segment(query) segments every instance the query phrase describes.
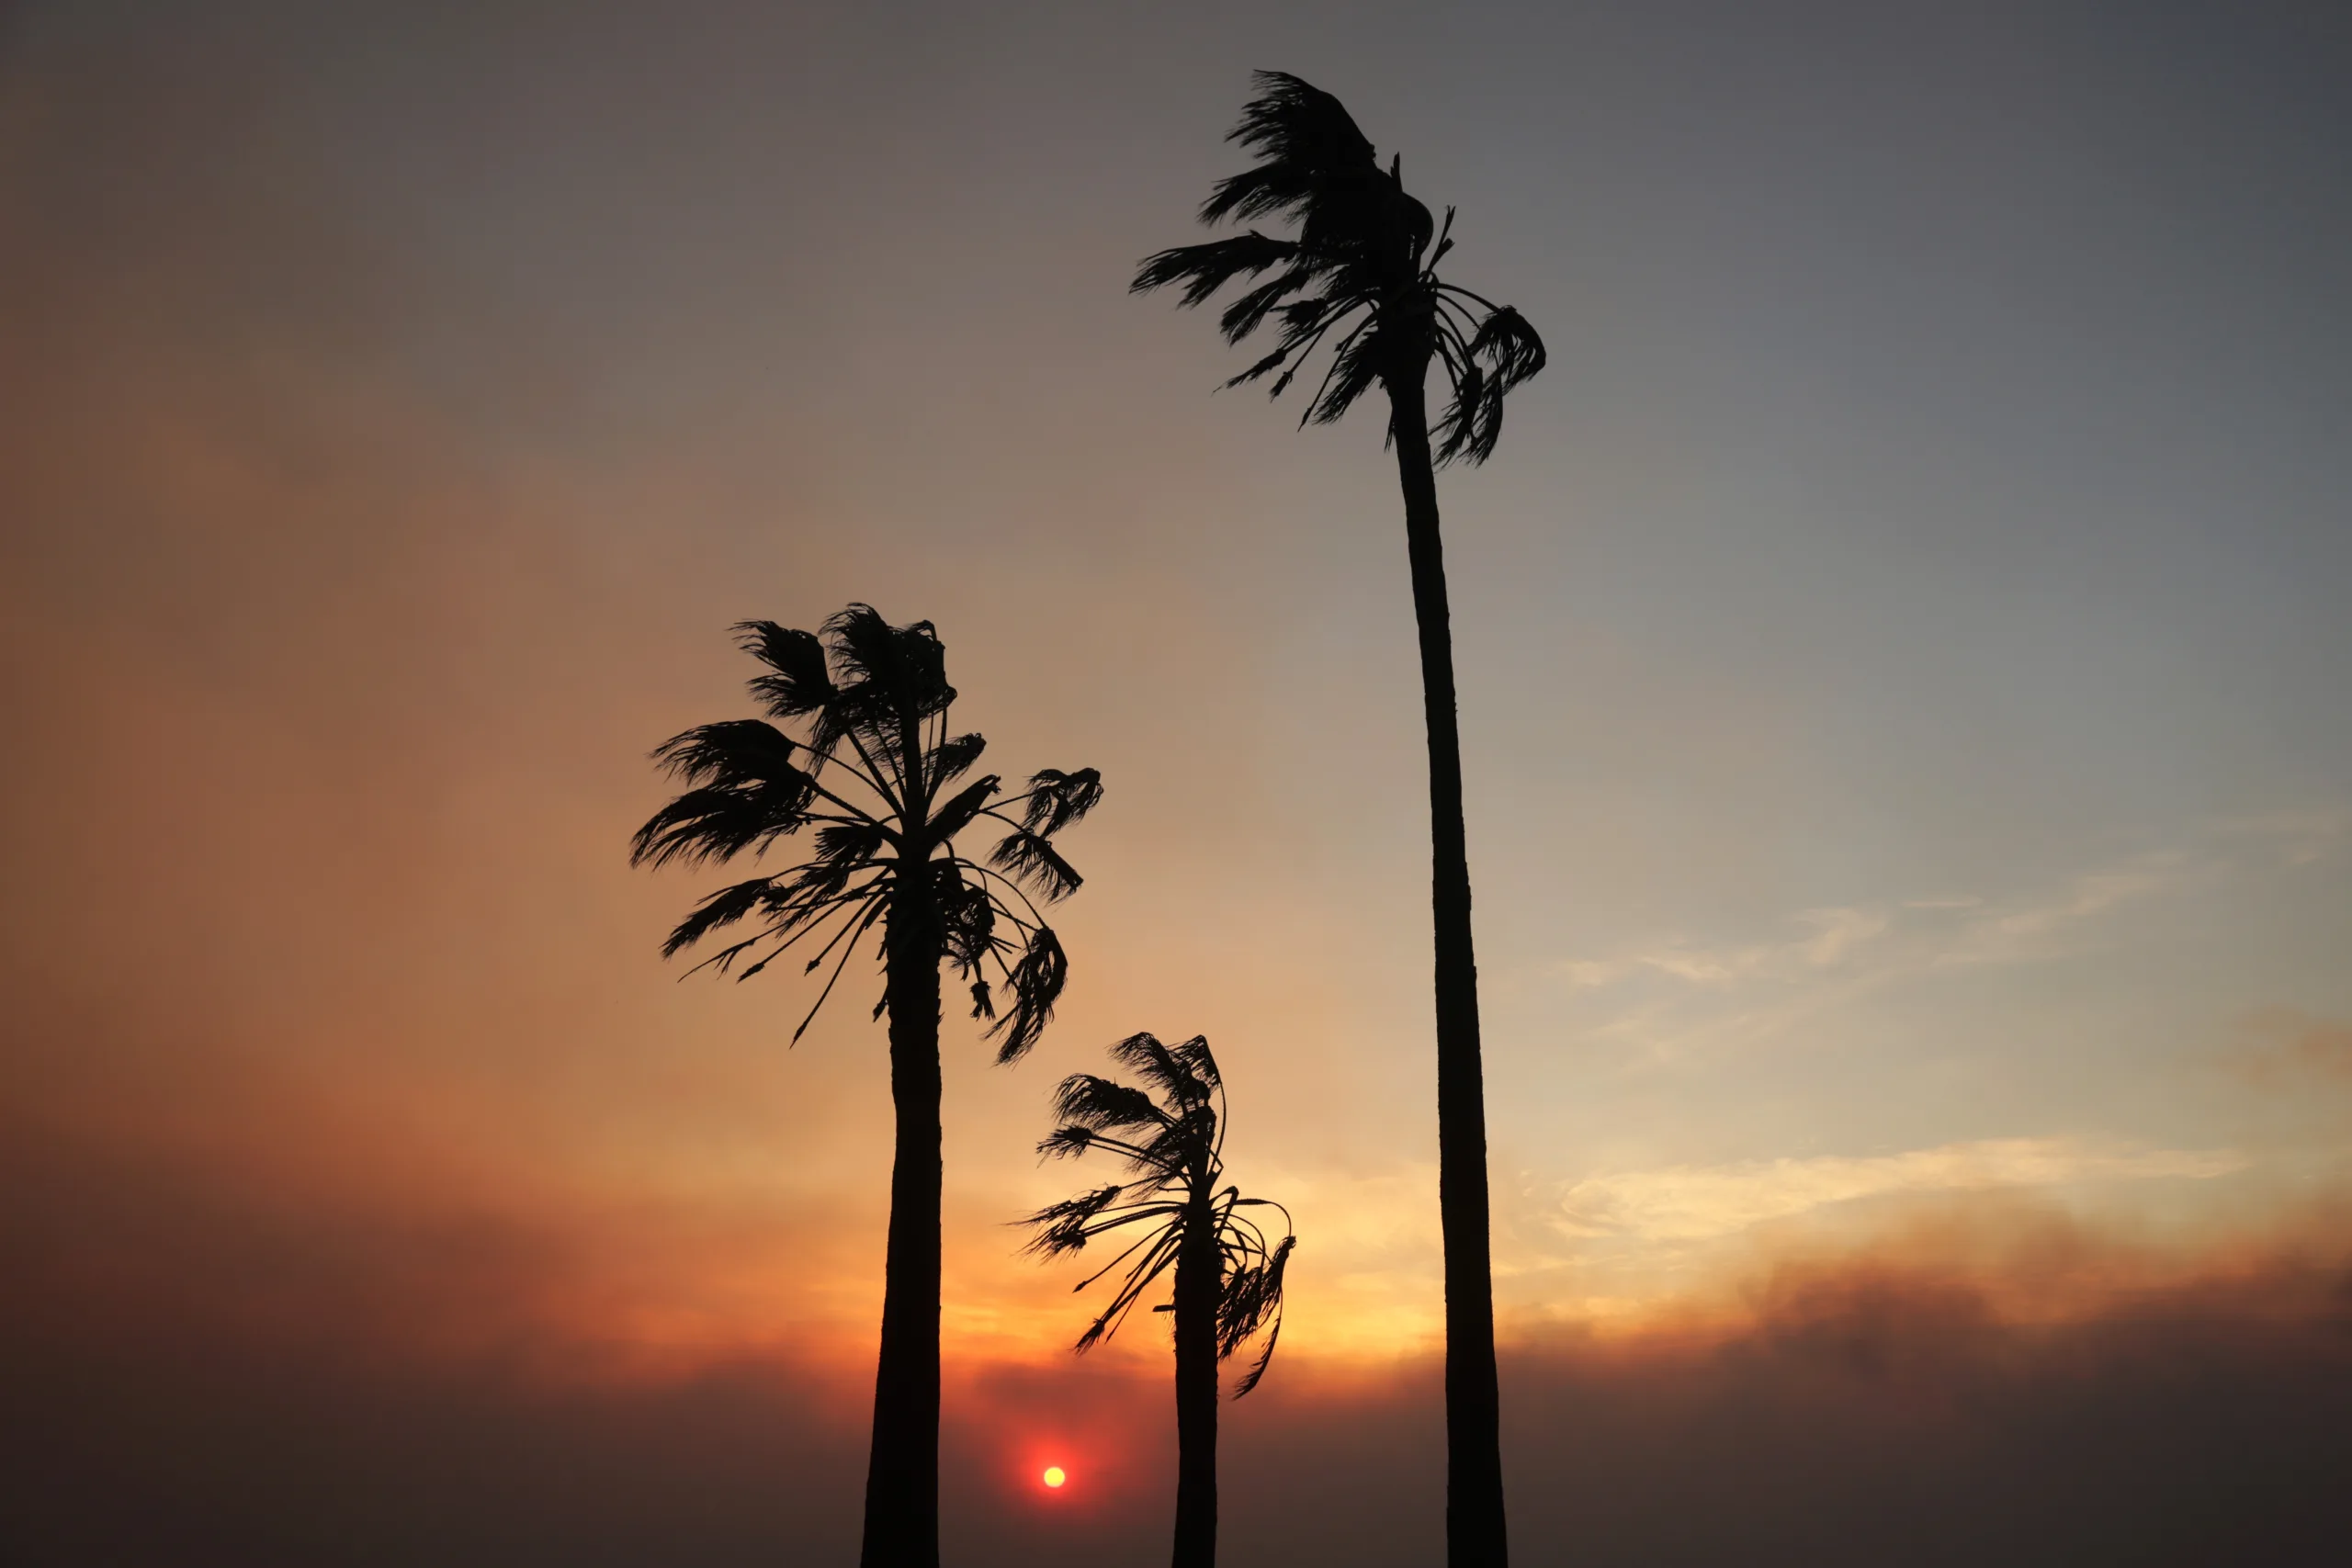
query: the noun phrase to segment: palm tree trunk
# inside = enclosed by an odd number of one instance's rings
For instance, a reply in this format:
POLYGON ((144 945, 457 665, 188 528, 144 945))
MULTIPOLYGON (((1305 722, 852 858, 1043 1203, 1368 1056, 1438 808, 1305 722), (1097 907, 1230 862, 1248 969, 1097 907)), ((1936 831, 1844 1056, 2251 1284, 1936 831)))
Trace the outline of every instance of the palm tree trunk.
POLYGON ((937 1568, 942 1179, 939 942, 928 891, 910 887, 895 897, 885 935, 889 1046, 896 1136, 886 1261, 886 1282, 864 1527, 861 1568, 937 1568))
POLYGON ((1448 1463, 1447 1542, 1450 1568, 1506 1568, 1508 1553, 1498 1436, 1498 1394, 1491 1293, 1489 1218, 1481 1048, 1449 606, 1422 376, 1420 367, 1388 382, 1394 440, 1405 504, 1411 580, 1419 635, 1430 769, 1441 1212, 1445 1299, 1448 1463))
POLYGON ((1178 1258, 1174 1285, 1175 1384, 1179 1444, 1179 1473, 1172 1568, 1215 1568, 1217 1518, 1216 1463, 1218 1404, 1216 1313, 1220 1292, 1221 1261, 1207 1193, 1192 1199, 1178 1258))

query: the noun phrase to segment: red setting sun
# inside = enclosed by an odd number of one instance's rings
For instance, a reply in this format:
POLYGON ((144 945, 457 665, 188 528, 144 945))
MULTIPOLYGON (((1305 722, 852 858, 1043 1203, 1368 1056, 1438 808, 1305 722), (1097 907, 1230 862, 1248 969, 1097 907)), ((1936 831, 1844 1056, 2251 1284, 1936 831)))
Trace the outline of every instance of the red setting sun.
POLYGON ((1047 1466, 1042 1472, 1041 1479, 1045 1486, 1050 1489, 1057 1489, 1063 1486, 1067 1480, 1067 1475, 1062 1466, 1047 1466))

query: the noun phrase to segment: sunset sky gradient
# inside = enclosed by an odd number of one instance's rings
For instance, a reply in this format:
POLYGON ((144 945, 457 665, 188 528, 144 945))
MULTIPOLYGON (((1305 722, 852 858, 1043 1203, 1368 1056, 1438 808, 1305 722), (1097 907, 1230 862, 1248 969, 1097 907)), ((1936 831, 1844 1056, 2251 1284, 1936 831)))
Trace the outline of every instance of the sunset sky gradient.
POLYGON ((732 621, 812 626, 853 598, 936 625, 992 768, 1101 767, 1108 798, 1065 846, 1089 881, 1060 917, 1074 981, 1045 1043, 1005 1069, 957 1018, 945 1027, 949 1557, 1007 1563, 1045 1546, 1155 1552, 1173 1482, 1158 1324, 1077 1361, 1076 1270, 1021 1258, 1010 1222, 1089 1177, 1035 1160, 1050 1086, 1129 1032, 1209 1035, 1232 1087, 1234 1175, 1295 1213, 1302 1239, 1281 1359, 1227 1424, 1228 1561, 1424 1562, 1439 1539, 1437 1224, 1423 756, 1399 507, 1374 414, 1303 434, 1231 374, 1209 322, 1124 292, 1136 257, 1188 237, 1254 66, 1288 68, 1340 93, 1425 199, 1459 204, 1455 275, 1539 324, 1553 367, 1515 398, 1495 464, 1443 478, 1487 1041, 1509 1478, 1522 1562, 1589 1540, 1628 1562, 1948 1561, 2197 1562, 2196 1544, 2276 1526, 2284 1563, 2352 1513, 2322 1478, 2352 1459, 2352 25, 2324 8, 2278 5, 788 6, 119 4, 0 9, 0 584, 8 746, 0 1227, 14 1426, 0 1557, 177 1563, 201 1540, 250 1562, 847 1561, 862 1470, 890 1143, 877 978, 843 992, 795 1049, 800 982, 684 980, 656 948, 711 874, 630 872, 625 840, 663 795, 646 751, 688 724, 748 713, 732 621))

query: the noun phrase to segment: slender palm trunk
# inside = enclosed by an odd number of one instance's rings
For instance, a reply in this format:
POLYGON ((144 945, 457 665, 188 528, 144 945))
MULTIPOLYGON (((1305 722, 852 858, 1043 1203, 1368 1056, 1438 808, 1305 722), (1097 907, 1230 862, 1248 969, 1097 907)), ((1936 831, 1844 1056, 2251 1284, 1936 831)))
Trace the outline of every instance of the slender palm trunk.
POLYGON ((861 1557, 862 1568, 937 1568, 942 1180, 939 953, 936 918, 928 890, 909 886, 894 897, 886 930, 887 1000, 896 1137, 886 1262, 886 1284, 861 1557))
POLYGON ((1216 1317, 1222 1267, 1207 1191, 1192 1198, 1174 1280, 1175 1384, 1179 1443, 1179 1473, 1172 1568, 1215 1568, 1217 1519, 1216 1466, 1218 1397, 1216 1317))
POLYGON ((1449 606, 1422 378, 1425 367, 1389 380, 1393 436, 1405 502, 1409 560, 1424 690, 1431 818, 1441 1213, 1445 1299, 1448 1458, 1447 1540, 1449 1568, 1506 1568, 1508 1554, 1498 1435, 1498 1394, 1491 1293, 1489 1214, 1481 1048, 1449 606))

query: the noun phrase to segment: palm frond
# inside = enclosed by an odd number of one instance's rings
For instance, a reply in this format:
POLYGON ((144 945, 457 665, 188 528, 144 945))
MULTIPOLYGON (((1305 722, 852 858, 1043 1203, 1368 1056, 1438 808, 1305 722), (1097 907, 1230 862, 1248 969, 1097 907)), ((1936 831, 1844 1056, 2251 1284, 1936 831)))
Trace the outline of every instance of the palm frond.
POLYGON ((1128 1129, 1160 1129, 1170 1122, 1144 1090, 1091 1074, 1075 1074, 1064 1079, 1055 1091, 1052 1103, 1054 1116, 1086 1134, 1073 1148, 1051 1152, 1079 1152, 1100 1132, 1128 1129))
POLYGON ((1016 1223, 1035 1228, 1037 1232, 1024 1246, 1023 1250, 1043 1256, 1053 1256, 1083 1249, 1088 1239, 1087 1225, 1117 1201, 1125 1190, 1125 1184, 1115 1183, 1051 1205, 1016 1223))
POLYGON ((772 724, 757 719, 724 721, 695 727, 665 740, 652 753, 653 760, 667 772, 688 784, 729 786, 779 782, 814 790, 811 775, 794 760, 802 749, 772 724))
POLYGON ((1243 1291, 1228 1296, 1220 1325, 1220 1359, 1231 1357, 1264 1326, 1267 1335, 1258 1358, 1234 1390, 1233 1398, 1244 1397, 1261 1382, 1278 1344, 1283 1323, 1283 1273, 1296 1236, 1286 1236, 1262 1266, 1245 1271, 1243 1291))
POLYGON ((950 840, 967 827, 987 807, 1001 787, 1000 775, 989 774, 976 781, 933 809, 928 826, 928 836, 935 842, 950 840))
POLYGON ((842 863, 859 864, 870 861, 888 844, 893 835, 880 822, 826 824, 816 834, 816 863, 829 867, 842 863))
POLYGON ((1228 344, 1237 344, 1252 334, 1263 321, 1293 295, 1315 283, 1320 270, 1311 265, 1295 265, 1271 280, 1249 289, 1227 305, 1219 319, 1219 330, 1228 344))
POLYGON ((630 863, 658 867, 678 859, 693 863, 728 860, 750 848, 762 847, 807 825, 820 787, 794 759, 805 750, 770 724, 760 720, 738 720, 699 726, 671 738, 655 750, 652 758, 669 773, 694 785, 654 814, 632 837, 630 863))
POLYGON ((1015 1060, 1033 1047, 1052 1018, 1054 1006, 1068 981, 1068 958, 1052 929, 1039 926, 1031 934, 1030 941, 1005 982, 1012 993, 1012 1006, 987 1031, 989 1037, 1003 1036, 996 1058, 1001 1064, 1015 1060))
POLYGON ((1088 1126, 1071 1124, 1058 1127, 1039 1143, 1037 1149, 1041 1156, 1066 1157, 1082 1154, 1093 1147, 1097 1140, 1095 1132, 1088 1126))
POLYGON ((1334 351, 1330 367, 1317 391, 1302 414, 1301 423, 1335 423, 1378 381, 1396 351, 1387 319, 1375 313, 1363 321, 1334 351))
MULTIPOLYGON (((792 1033, 791 1043, 797 1044, 822 1009, 865 934, 884 915, 887 906, 883 900, 876 899, 866 907, 862 916, 848 924, 842 934, 848 936, 848 942, 821 991, 792 1033)), ((822 953, 808 965, 812 972, 824 956, 822 953)), ((877 1004, 876 1016, 885 1004, 877 1004)))
POLYGON ((763 849, 776 838, 795 832, 807 822, 805 792, 753 786, 741 788, 703 788, 687 791, 659 809, 632 837, 630 863, 661 867, 675 860, 692 863, 728 861, 748 850, 763 849))
POLYGON ((990 861, 1009 875, 1020 881, 1050 904, 1067 897, 1081 885, 1082 879, 1044 836, 1021 828, 1002 839, 990 852, 990 861))
POLYGON ((769 673, 754 678, 749 684, 753 694, 761 698, 773 716, 786 719, 818 712, 835 696, 821 641, 809 632, 786 628, 773 621, 751 620, 736 625, 740 645, 768 668, 769 673))
POLYGON ((713 931, 731 925, 762 908, 771 907, 781 877, 759 877, 723 887, 706 897, 673 931, 662 945, 662 957, 672 957, 713 931))
POLYGON ((1214 1060, 1208 1055, 1205 1037, 1196 1036, 1176 1047, 1168 1046, 1148 1032, 1125 1038, 1109 1048, 1113 1058, 1155 1085, 1170 1105, 1173 1117, 1181 1118, 1206 1101, 1218 1082, 1214 1060))
MULTIPOLYGON (((970 980, 981 976, 985 963, 1001 950, 996 931, 998 914, 996 902, 984 888, 963 879, 949 862, 933 861, 933 865, 946 867, 947 875, 936 878, 940 886, 937 902, 944 937, 944 954, 960 977, 970 980)), ((978 995, 984 999, 988 988, 982 981, 978 995)))
POLYGON ((1226 139, 1246 147, 1259 161, 1253 167, 1220 182, 1200 210, 1200 220, 1213 224, 1231 217, 1245 220, 1270 215, 1305 216, 1300 209, 1329 185, 1377 170, 1374 149, 1337 97, 1288 73, 1261 71, 1252 73, 1260 94, 1244 107, 1240 120, 1226 139))
POLYGON ((1295 1235, 1288 1235, 1271 1251, 1246 1267, 1231 1270, 1225 1281, 1220 1302, 1219 1328, 1221 1353, 1228 1357, 1275 1319, 1279 1313, 1287 1260, 1295 1245, 1295 1235))
MULTIPOLYGON (((892 861, 876 859, 872 853, 860 853, 856 842, 836 840, 833 854, 820 856, 793 868, 783 895, 797 906, 812 906, 831 899, 845 890, 854 879, 869 872, 876 873, 884 886, 895 881, 895 866, 892 861)), ((828 828, 823 831, 848 833, 848 829, 828 828)))
POLYGON ((1180 304, 1186 309, 1200 305, 1238 276, 1255 276, 1298 256, 1296 243, 1251 231, 1219 240, 1166 249, 1145 258, 1138 265, 1129 291, 1141 294, 1181 282, 1184 287, 1180 304))
POLYGON ((923 620, 894 627, 869 604, 854 604, 827 620, 824 630, 833 664, 842 676, 842 698, 860 694, 868 706, 881 710, 873 717, 927 716, 941 711, 954 700, 955 692, 944 678, 944 649, 932 623, 923 620))
POLYGON ((1069 773, 1053 769, 1042 770, 1032 776, 1023 825, 1031 831, 1047 837, 1087 816, 1102 798, 1103 789, 1099 771, 1091 767, 1069 773))
POLYGON ((1186 1075, 1191 1084, 1198 1086, 1203 1099, 1221 1088, 1221 1074, 1204 1035, 1196 1035, 1167 1050, 1172 1065, 1186 1075))
POLYGON ((964 774, 986 750, 986 738, 977 733, 969 733, 944 740, 932 751, 930 772, 930 789, 935 793, 964 774))
POLYGON ((1442 464, 1461 457, 1476 466, 1490 457, 1499 439, 1506 394, 1544 368, 1547 355, 1540 336, 1516 310, 1501 306, 1487 312, 1463 351, 1461 366, 1452 374, 1452 399, 1439 423, 1436 459, 1442 464))
MULTIPOLYGON (((1138 1248, 1130 1248, 1130 1254, 1140 1249, 1143 1253, 1114 1293, 1112 1302, 1077 1342, 1075 1348, 1081 1353, 1114 1334, 1146 1289, 1176 1263, 1181 1250, 1182 1228, 1171 1225, 1148 1235, 1138 1248)), ((1105 1269, 1084 1282, 1090 1284, 1111 1270, 1105 1269)))

